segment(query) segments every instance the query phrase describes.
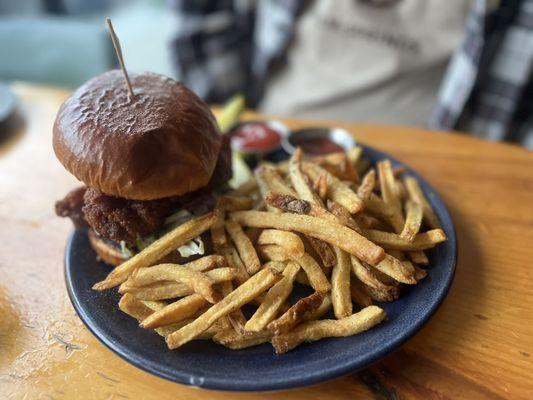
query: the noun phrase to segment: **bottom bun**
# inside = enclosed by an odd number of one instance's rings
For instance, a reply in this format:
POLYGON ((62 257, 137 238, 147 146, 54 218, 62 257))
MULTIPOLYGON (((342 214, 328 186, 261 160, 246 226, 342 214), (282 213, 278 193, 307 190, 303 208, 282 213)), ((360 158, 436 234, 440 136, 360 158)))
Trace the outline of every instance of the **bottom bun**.
POLYGON ((122 254, 120 250, 111 244, 100 238, 91 228, 88 233, 89 240, 92 247, 95 251, 100 259, 106 263, 115 266, 117 266, 124 262, 127 258, 122 254))

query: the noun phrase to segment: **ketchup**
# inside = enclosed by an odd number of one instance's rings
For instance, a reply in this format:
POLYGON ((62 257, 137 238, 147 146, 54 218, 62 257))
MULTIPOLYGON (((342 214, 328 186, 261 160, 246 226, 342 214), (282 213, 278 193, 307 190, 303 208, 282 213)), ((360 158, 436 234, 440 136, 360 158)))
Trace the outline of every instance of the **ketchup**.
POLYGON ((280 147, 281 143, 281 134, 265 123, 259 122, 251 122, 240 125, 232 134, 231 139, 233 147, 238 150, 246 152, 266 152, 274 150, 280 147))
POLYGON ((313 139, 303 140, 296 144, 301 147, 304 153, 311 155, 318 155, 337 152, 343 152, 344 148, 331 140, 327 138, 315 138, 313 139))

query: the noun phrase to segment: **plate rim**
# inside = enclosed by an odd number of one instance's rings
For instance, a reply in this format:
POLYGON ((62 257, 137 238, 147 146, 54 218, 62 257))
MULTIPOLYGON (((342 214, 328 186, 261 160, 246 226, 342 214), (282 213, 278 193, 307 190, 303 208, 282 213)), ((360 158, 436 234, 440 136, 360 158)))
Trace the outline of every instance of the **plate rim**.
POLYGON ((429 321, 440 307, 449 293, 456 272, 458 250, 456 228, 448 208, 437 191, 415 170, 405 163, 398 160, 387 153, 370 146, 359 144, 363 149, 363 153, 368 150, 381 158, 388 158, 395 164, 405 166, 409 174, 415 177, 422 186, 425 195, 429 189, 436 197, 436 201, 442 205, 439 217, 449 219, 451 232, 446 232, 450 246, 451 264, 450 270, 440 289, 438 300, 431 305, 425 315, 414 324, 410 325, 403 335, 398 336, 377 351, 370 353, 362 360, 346 363, 309 375, 301 376, 263 383, 247 382, 240 382, 236 383, 216 377, 205 376, 201 386, 194 385, 191 381, 191 375, 184 371, 175 371, 172 375, 161 369, 155 369, 140 362, 136 358, 129 355, 122 346, 116 346, 113 341, 100 332, 90 323, 91 319, 73 292, 69 251, 72 247, 72 243, 76 235, 80 234, 81 230, 72 230, 68 238, 64 256, 64 277, 69 298, 76 312, 83 323, 94 336, 111 351, 130 364, 148 373, 173 382, 203 389, 233 392, 268 392, 300 388, 317 384, 344 376, 367 367, 388 355, 401 346, 419 332, 424 325, 429 321))

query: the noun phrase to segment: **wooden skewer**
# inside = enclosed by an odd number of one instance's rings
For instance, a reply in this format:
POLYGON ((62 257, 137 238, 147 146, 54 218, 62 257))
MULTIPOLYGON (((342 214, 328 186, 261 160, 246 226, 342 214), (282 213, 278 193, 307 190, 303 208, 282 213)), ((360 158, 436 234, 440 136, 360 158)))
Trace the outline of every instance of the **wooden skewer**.
POLYGON ((115 32, 110 18, 106 16, 106 20, 111 37, 116 53, 121 69, 124 75, 124 77, 129 94, 131 100, 135 99, 135 95, 134 95, 133 91, 125 65, 120 44, 119 40, 115 32))

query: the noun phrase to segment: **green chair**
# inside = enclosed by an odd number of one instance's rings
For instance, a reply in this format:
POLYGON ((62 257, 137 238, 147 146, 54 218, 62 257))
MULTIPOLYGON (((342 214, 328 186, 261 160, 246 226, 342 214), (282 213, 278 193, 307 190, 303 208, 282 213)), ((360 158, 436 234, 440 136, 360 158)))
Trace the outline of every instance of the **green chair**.
POLYGON ((4 16, 0 19, 0 80, 8 81, 13 80, 21 80, 70 87, 75 87, 97 74, 110 69, 116 67, 116 60, 111 42, 103 24, 78 21, 59 17, 28 17, 4 16))

